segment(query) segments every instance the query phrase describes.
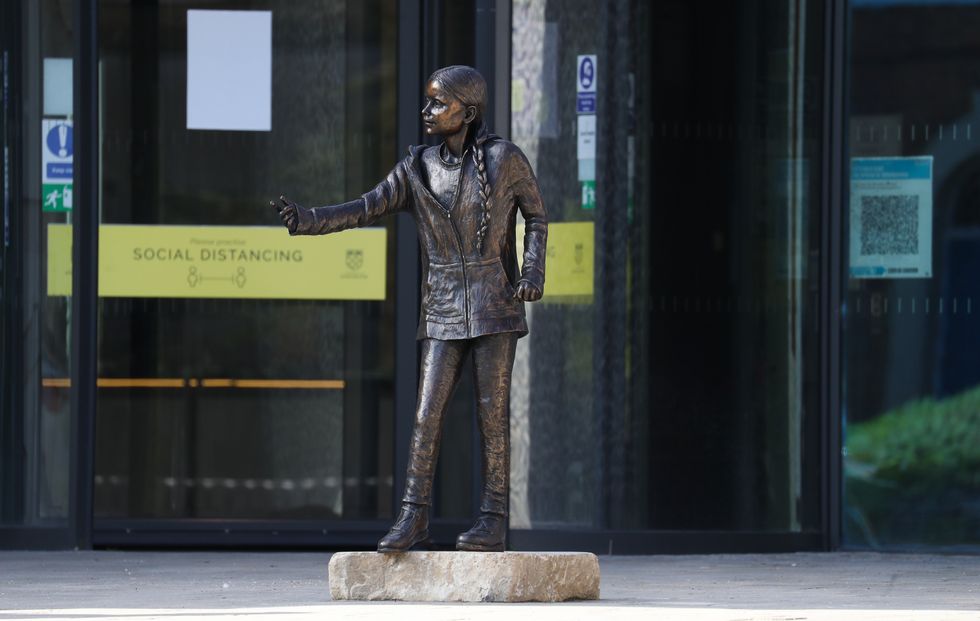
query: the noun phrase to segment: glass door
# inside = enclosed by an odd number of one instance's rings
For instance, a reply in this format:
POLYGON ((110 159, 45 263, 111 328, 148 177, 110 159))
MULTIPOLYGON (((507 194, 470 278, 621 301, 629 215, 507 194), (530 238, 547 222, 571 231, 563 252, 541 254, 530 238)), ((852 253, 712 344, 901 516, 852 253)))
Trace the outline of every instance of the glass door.
MULTIPOLYGON (((822 127, 823 13, 822 3, 780 0, 733 3, 617 0, 603 3, 539 0, 513 2, 511 135, 535 167, 549 213, 549 270, 544 299, 530 308, 531 335, 519 345, 512 403, 512 524, 516 541, 541 542, 540 531, 607 531, 590 540, 571 535, 567 541, 609 552, 623 551, 623 543, 608 531, 689 531, 691 546, 732 545, 734 538, 710 540, 703 533, 798 533, 791 546, 815 546, 820 522, 819 359, 818 333, 822 127)), ((627 539, 652 551, 659 539, 627 539)))
POLYGON ((289 238, 268 201, 283 194, 305 206, 338 203, 361 195, 385 175, 395 160, 396 8, 394 0, 218 1, 199 11, 177 1, 138 3, 104 0, 100 6, 102 137, 99 364, 95 499, 97 541, 128 542, 125 532, 206 529, 235 532, 242 523, 258 524, 270 543, 285 522, 320 535, 342 524, 365 523, 379 532, 390 517, 393 481, 394 299, 394 223, 328 237, 289 238))
MULTIPOLYGON (((46 232, 51 227, 69 227, 72 219, 73 105, 73 18, 70 4, 53 0, 37 2, 5 2, 0 10, 2 105, 1 127, 3 144, 2 245, 0 311, 0 546, 70 546, 74 541, 70 526, 71 445, 72 425, 69 399, 71 306, 71 288, 55 296, 46 294, 52 252, 46 232)), ((70 244, 59 258, 62 268, 71 270, 70 244)))

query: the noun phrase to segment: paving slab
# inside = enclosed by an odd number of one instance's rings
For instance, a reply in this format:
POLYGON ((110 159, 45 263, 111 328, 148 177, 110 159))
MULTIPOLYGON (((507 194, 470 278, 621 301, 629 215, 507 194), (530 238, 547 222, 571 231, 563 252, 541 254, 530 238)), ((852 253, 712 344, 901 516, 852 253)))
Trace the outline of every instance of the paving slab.
POLYGON ((306 619, 491 620, 532 619, 536 621, 567 619, 791 620, 980 620, 980 557, 837 552, 769 555, 601 556, 601 599, 591 602, 438 604, 330 601, 327 571, 329 553, 239 552, 143 552, 85 551, 81 552, 0 552, 0 621, 16 619, 79 620, 107 618, 122 621, 263 618, 302 621, 306 619))

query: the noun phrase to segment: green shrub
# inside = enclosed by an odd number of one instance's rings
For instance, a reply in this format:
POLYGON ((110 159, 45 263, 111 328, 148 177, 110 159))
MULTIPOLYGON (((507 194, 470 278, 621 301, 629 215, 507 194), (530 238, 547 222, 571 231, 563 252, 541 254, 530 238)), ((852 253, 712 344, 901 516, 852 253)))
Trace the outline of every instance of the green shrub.
POLYGON ((940 401, 929 398, 907 403, 873 420, 848 426, 846 434, 845 487, 845 538, 848 543, 877 547, 891 545, 974 545, 980 542, 980 386, 940 401))
POLYGON ((929 398, 907 403, 873 420, 848 426, 846 435, 847 461, 870 469, 876 479, 893 482, 910 491, 939 485, 980 491, 980 386, 959 394, 939 401, 929 398))

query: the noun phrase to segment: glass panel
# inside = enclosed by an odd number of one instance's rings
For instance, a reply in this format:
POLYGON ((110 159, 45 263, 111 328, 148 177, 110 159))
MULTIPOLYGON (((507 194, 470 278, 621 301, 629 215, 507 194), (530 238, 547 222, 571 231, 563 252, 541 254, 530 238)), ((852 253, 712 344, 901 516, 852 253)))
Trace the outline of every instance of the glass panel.
POLYGON ((305 206, 339 203, 362 194, 389 171, 395 155, 395 1, 304 0, 291 2, 210 2, 207 9, 251 12, 190 18, 186 2, 166 1, 148 4, 111 1, 101 2, 103 125, 102 275, 114 269, 112 283, 129 290, 100 293, 98 440, 95 483, 97 516, 119 518, 362 519, 389 516, 391 511, 393 410, 394 238, 388 221, 380 233, 325 265, 302 257, 339 243, 333 238, 289 238, 267 201, 283 192, 305 206), (214 40, 255 26, 254 65, 233 64, 261 94, 208 112, 195 97, 210 87, 209 78, 195 83, 196 71, 211 71, 221 54, 206 49, 214 40), (164 264, 159 281, 142 282, 130 272, 138 262, 164 264), (382 272, 381 300, 367 300, 364 277, 382 272), (271 69, 271 116, 262 117, 262 83, 267 86, 271 69), (261 60, 262 41, 268 42, 271 10, 271 68, 261 60), (271 119, 271 130, 245 130, 255 110, 258 125, 271 119), (302 299, 314 288, 335 299, 302 299), (107 263, 105 253, 121 247, 125 253, 107 263), (321 285, 338 273, 335 290, 321 285))
POLYGON ((818 522, 818 282, 822 7, 820 3, 774 0, 745 3, 616 0, 597 6, 587 1, 518 0, 513 5, 512 80, 512 136, 536 169, 550 215, 549 272, 544 301, 530 306, 532 334, 519 345, 512 399, 512 526, 523 529, 562 526, 639 529, 813 530, 818 522), (581 56, 596 54, 597 98, 590 99, 581 56), (595 156, 588 146, 594 114, 595 156))
POLYGON ((921 545, 963 547, 980 545, 980 340, 980 211, 976 202, 980 185, 980 59, 976 51, 976 33, 980 23, 980 6, 973 2, 884 2, 852 1, 850 123, 851 170, 849 216, 845 218, 849 251, 844 332, 845 489, 843 535, 845 544, 878 547, 921 545))
MULTIPOLYGON (((70 289, 51 296, 49 228, 71 222, 72 100, 72 6, 53 0, 21 4, 22 54, 5 57, 4 79, 17 102, 6 101, 5 123, 17 123, 16 109, 20 110, 20 127, 4 126, 5 171, 18 178, 5 178, 5 220, 3 270, 4 285, 3 400, 0 454, 0 523, 31 526, 64 526, 68 519, 70 438, 69 375, 70 289), (19 83, 6 81, 19 74, 19 83), (20 144, 13 142, 19 132, 20 144)), ((59 256, 58 269, 71 271, 70 245, 59 256)))
MULTIPOLYGON (((596 318, 591 273, 584 270, 593 262, 594 246, 593 228, 594 212, 582 208, 576 154, 575 82, 577 54, 596 54, 604 24, 597 28, 594 3, 584 1, 554 2, 538 0, 513 2, 511 138, 527 156, 537 176, 550 221, 547 273, 543 300, 527 305, 529 336, 519 341, 512 383, 511 424, 511 528, 522 528, 558 525, 600 526, 602 444, 596 419, 599 410, 594 403, 595 375, 592 354, 601 350, 593 331, 596 318), (556 274, 560 262, 573 258, 564 252, 570 248, 581 257, 582 273, 561 284, 556 274), (559 247, 562 228, 573 231, 565 247, 559 247), (556 296, 555 289, 566 289, 569 295, 556 296)), ((599 61, 600 80, 606 80, 606 59, 599 61)))

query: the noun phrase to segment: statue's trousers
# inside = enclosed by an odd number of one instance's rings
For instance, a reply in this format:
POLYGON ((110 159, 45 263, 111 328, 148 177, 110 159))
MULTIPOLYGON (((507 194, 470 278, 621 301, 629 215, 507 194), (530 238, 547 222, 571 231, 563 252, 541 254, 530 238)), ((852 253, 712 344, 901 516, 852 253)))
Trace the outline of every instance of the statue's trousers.
POLYGON ((418 400, 409 458, 404 501, 426 505, 430 504, 435 465, 437 460, 444 417, 467 355, 472 354, 478 420, 482 444, 483 487, 480 508, 481 512, 507 515, 509 471, 509 405, 511 377, 518 334, 511 332, 486 335, 471 339, 453 340, 423 339, 418 400))

